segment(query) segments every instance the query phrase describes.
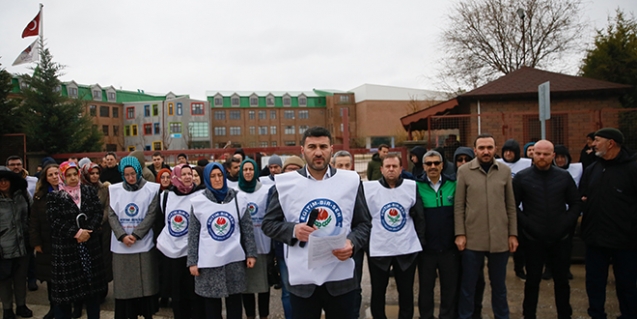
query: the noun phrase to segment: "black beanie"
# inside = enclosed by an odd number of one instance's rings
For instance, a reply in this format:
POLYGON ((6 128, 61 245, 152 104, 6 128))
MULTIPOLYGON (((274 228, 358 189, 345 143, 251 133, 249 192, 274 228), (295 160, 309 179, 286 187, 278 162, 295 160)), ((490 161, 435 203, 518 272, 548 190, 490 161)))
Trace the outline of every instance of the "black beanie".
POLYGON ((595 133, 595 136, 599 136, 605 138, 614 140, 617 143, 621 145, 624 143, 624 136, 620 130, 613 128, 602 128, 595 133))

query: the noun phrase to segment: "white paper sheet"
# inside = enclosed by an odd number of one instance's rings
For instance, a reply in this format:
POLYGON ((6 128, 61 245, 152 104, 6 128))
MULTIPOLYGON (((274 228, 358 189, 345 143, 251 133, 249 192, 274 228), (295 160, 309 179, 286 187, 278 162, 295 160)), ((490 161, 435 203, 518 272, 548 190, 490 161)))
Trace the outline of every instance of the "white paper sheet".
POLYGON ((332 250, 344 248, 346 243, 346 233, 344 232, 338 235, 334 236, 321 237, 315 235, 315 231, 310 235, 307 247, 309 249, 308 254, 308 268, 311 269, 321 267, 321 266, 335 262, 341 262, 332 254, 332 250))

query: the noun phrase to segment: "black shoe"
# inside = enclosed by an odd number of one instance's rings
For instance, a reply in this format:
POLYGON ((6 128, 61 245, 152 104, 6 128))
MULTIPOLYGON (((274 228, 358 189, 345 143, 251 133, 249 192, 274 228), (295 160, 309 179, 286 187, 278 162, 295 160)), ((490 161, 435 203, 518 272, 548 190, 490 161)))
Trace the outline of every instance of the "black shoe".
POLYGON ((573 275, 569 269, 568 275, 568 279, 571 280, 573 280, 574 276, 573 278, 573 275))
POLYGON ((274 285, 273 284, 273 288, 277 290, 281 289, 281 287, 282 289, 281 284, 278 283, 274 285))
POLYGON ((519 270, 515 271, 516 276, 522 281, 526 281, 527 278, 525 273, 524 270, 519 270))
POLYGON ((34 279, 28 281, 28 290, 31 291, 37 291, 38 289, 37 281, 34 279))
POLYGON ((21 317, 24 318, 30 318, 33 316, 33 312, 25 305, 21 305, 23 306, 18 306, 16 309, 16 314, 21 317))
POLYGON ((74 303, 73 306, 73 310, 71 316, 71 317, 76 319, 81 317, 82 315, 82 313, 83 303, 81 302, 77 303, 74 303))
POLYGON ((7 309, 3 311, 3 319, 15 319, 15 315, 12 309, 7 309))
POLYGON ((545 268, 545 270, 542 276, 542 279, 547 280, 549 280, 553 278, 552 274, 552 270, 551 272, 550 268, 545 268))
POLYGON ((54 319, 54 313, 53 308, 50 308, 48 312, 43 317, 43 319, 54 319))

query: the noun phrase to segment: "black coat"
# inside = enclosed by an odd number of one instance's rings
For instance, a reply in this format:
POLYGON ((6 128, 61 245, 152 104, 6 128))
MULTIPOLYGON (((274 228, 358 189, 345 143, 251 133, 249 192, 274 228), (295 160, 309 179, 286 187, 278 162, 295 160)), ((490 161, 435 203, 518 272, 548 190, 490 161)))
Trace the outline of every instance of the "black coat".
POLYGON ((580 182, 580 193, 588 199, 584 202, 582 225, 582 236, 586 244, 592 246, 615 249, 637 249, 637 156, 626 151, 623 147, 617 157, 611 160, 605 160, 600 158, 586 169, 580 182))
POLYGON ((100 227, 103 215, 103 210, 95 189, 89 186, 81 185, 81 209, 74 203, 69 194, 63 191, 52 192, 48 196, 48 202, 47 215, 51 224, 52 246, 52 281, 51 298, 53 302, 66 303, 84 299, 93 296, 98 296, 106 292, 107 284, 102 257, 101 241, 97 234, 91 236, 89 240, 84 243, 88 250, 90 258, 90 274, 86 273, 83 269, 79 251, 79 245, 74 237, 79 229, 76 223, 76 218, 80 212, 87 214, 87 219, 80 224, 83 229, 96 230, 100 227))
POLYGON ((552 243, 565 239, 570 235, 575 226, 580 213, 582 204, 576 184, 568 171, 552 166, 546 171, 539 170, 534 165, 517 173, 513 179, 513 186, 518 214, 518 225, 526 237, 531 240, 552 243), (522 202, 522 209, 519 208, 522 202))
POLYGON ((42 250, 42 253, 36 253, 36 278, 42 281, 50 281, 51 277, 52 249, 51 227, 47 215, 47 204, 48 192, 42 192, 34 194, 34 199, 30 214, 29 227, 30 241, 32 246, 35 247, 40 246, 42 250))

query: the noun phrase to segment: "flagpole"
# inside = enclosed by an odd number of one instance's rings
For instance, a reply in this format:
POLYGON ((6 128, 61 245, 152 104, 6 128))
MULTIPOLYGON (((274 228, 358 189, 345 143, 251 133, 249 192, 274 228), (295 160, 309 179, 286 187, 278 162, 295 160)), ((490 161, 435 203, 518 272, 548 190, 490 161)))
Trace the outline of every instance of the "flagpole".
POLYGON ((40 13, 39 11, 40 17, 39 34, 41 42, 42 45, 43 43, 43 33, 44 35, 43 28, 43 5, 44 4, 40 3, 40 13))

